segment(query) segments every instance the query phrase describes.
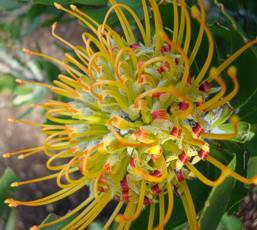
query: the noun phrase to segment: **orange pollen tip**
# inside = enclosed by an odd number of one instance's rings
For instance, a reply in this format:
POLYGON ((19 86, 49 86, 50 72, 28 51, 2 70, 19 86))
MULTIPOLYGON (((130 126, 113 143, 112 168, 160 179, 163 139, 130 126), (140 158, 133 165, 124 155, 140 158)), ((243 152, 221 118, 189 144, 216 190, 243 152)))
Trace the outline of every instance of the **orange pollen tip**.
POLYGON ((170 67, 168 63, 165 64, 160 66, 157 71, 161 74, 164 73, 168 72, 170 68, 170 67))
POLYGON ((151 112, 152 118, 153 120, 160 119, 168 119, 168 115, 166 111, 167 110, 162 109, 160 110, 153 111, 152 114, 151 112))
POLYGON ((204 130, 203 129, 200 125, 199 123, 196 123, 194 127, 192 129, 193 133, 198 137, 202 134, 204 130))
POLYGON ((179 110, 181 111, 185 111, 189 108, 189 104, 186 102, 180 102, 179 105, 179 110))
POLYGON ((13 187, 18 187, 19 185, 19 183, 17 182, 13 182, 13 184, 12 182, 10 186, 13 187))
POLYGON ((184 164, 188 162, 187 161, 189 160, 189 158, 185 152, 183 151, 178 157, 180 161, 184 164))
POLYGON ((1 156, 4 158, 10 158, 11 156, 11 154, 10 153, 6 153, 1 156))
POLYGON ((177 170, 175 173, 178 181, 180 182, 184 180, 185 180, 185 176, 183 174, 181 170, 177 170))
POLYGON ((209 153, 207 151, 201 150, 198 152, 198 156, 203 160, 205 160, 207 157, 209 153))
POLYGON ((21 86, 25 85, 25 81, 21 79, 16 79, 16 83, 20 85, 21 86))
POLYGON ((199 87, 199 90, 204 92, 207 93, 209 92, 211 88, 209 82, 208 81, 204 81, 199 87))
POLYGON ((32 230, 39 230, 39 227, 37 226, 33 226, 29 229, 32 230))
POLYGON ((31 54, 31 50, 27 49, 28 48, 23 48, 22 51, 27 54, 31 54))
POLYGON ((173 127, 173 128, 170 133, 170 135, 175 136, 173 137, 179 138, 181 134, 182 130, 182 129, 177 127, 173 127))

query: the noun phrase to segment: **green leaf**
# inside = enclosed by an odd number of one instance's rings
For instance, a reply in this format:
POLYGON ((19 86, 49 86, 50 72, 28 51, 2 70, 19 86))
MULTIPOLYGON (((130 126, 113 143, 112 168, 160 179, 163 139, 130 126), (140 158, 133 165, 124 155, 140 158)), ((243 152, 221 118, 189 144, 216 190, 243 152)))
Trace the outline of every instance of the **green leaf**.
POLYGON ((225 214, 222 218, 221 222, 218 228, 218 230, 239 230, 243 229, 241 221, 236 217, 234 216, 230 216, 225 214))
POLYGON ((4 172, 0 179, 0 216, 2 216, 3 212, 7 210, 9 208, 4 202, 4 200, 11 196, 15 189, 10 186, 12 182, 16 181, 17 179, 17 178, 14 172, 9 168, 7 168, 4 172))
POLYGON ((16 85, 14 78, 10 76, 6 75, 1 75, 0 78, 0 90, 1 94, 3 92, 12 92, 14 89, 16 85))
POLYGON ((250 178, 257 175, 257 156, 253 157, 251 157, 248 162, 248 164, 247 177, 250 178))
MULTIPOLYGON (((235 185, 235 179, 229 177, 219 186, 212 189, 211 193, 210 193, 208 198, 205 203, 205 205, 200 217, 200 222, 201 230, 216 230, 219 223, 223 215, 230 200, 231 194, 233 189, 235 185)), ((228 166, 230 169, 234 170, 236 166, 236 158, 235 156, 228 166)))

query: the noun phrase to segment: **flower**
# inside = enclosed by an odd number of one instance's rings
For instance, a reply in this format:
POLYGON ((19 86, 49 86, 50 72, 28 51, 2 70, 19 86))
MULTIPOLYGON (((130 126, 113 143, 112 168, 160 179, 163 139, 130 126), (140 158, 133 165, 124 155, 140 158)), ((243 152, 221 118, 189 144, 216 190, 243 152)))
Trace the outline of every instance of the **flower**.
MULTIPOLYGON (((238 94, 237 67, 231 66, 232 62, 247 49, 257 43, 257 39, 249 42, 233 54, 218 67, 211 67, 214 48, 214 41, 205 20, 205 12, 202 0, 197 1, 199 6, 191 6, 191 16, 184 0, 173 1, 174 26, 172 34, 165 31, 157 3, 153 0, 142 0, 144 19, 143 23, 129 6, 110 0, 112 6, 108 11, 101 25, 72 5, 68 9, 59 4, 55 3, 56 8, 64 11, 78 19, 92 31, 82 34, 84 46, 73 45, 56 34, 56 22, 53 26, 52 35, 73 50, 74 56, 67 53, 62 61, 41 53, 25 49, 25 53, 45 58, 58 64, 65 70, 52 85, 34 82, 24 82, 45 86, 55 93, 70 98, 69 102, 51 100, 42 105, 51 124, 37 124, 47 136, 42 146, 5 154, 4 158, 16 155, 21 159, 42 151, 49 157, 46 165, 49 170, 57 172, 48 176, 26 181, 13 183, 12 187, 54 179, 61 190, 53 194, 37 200, 29 201, 5 200, 12 207, 21 205, 30 206, 45 205, 62 199, 87 186, 90 188, 91 193, 89 197, 73 210, 57 220, 40 225, 42 229, 75 215, 73 220, 66 225, 63 229, 84 229, 92 222, 111 200, 115 199, 119 202, 103 228, 108 229, 114 221, 118 222, 118 229, 128 229, 133 221, 137 219, 146 206, 150 207, 148 229, 162 229, 171 217, 173 210, 173 197, 174 189, 179 192, 188 220, 190 229, 199 229, 196 213, 187 183, 188 179, 195 177, 208 186, 219 186, 229 175, 246 184, 257 184, 257 177, 249 178, 242 177, 217 160, 210 153, 210 143, 214 140, 230 140, 238 136, 238 119, 228 102, 238 94), (196 75, 192 75, 191 67, 194 62, 204 35, 208 38, 209 46, 205 62, 196 75), (200 161, 207 161, 222 171, 217 180, 209 179, 194 166, 200 161), (122 36, 106 24, 113 10, 116 14, 123 32, 122 36), (234 129, 231 133, 222 133, 216 132, 217 125, 223 122, 225 113, 234 129), (196 20, 200 26, 199 33, 190 53, 189 49, 191 44, 191 20, 196 20), (234 86, 233 90, 227 94, 226 85, 221 75, 227 68, 227 74, 234 86), (140 35, 138 40, 123 9, 133 18, 140 35), (152 8, 155 27, 151 27, 148 3, 152 8), (154 225, 156 205, 159 211, 158 227, 154 225), (215 91, 215 85, 219 85, 220 89, 215 91), (164 202, 167 195, 168 203, 164 202)), ((16 122, 31 124, 30 122, 14 120, 16 122)))

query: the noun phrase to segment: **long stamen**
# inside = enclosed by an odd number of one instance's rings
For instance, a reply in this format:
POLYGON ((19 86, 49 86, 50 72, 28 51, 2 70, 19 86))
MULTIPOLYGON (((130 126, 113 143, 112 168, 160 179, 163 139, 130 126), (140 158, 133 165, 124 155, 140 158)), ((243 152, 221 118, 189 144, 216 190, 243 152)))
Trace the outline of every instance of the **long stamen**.
POLYGON ((22 51, 27 54, 30 55, 32 55, 44 58, 45 59, 58 64, 58 65, 62 66, 64 65, 63 62, 49 55, 34 51, 30 50, 26 48, 23 48, 22 51))
POLYGON ((155 24, 155 36, 156 34, 155 43, 155 53, 158 55, 160 53, 160 49, 162 42, 162 38, 164 34, 162 21, 161 18, 160 12, 158 8, 158 6, 155 0, 149 0, 150 3, 153 11, 155 24))
POLYGON ((234 88, 231 93, 227 95, 227 96, 223 98, 218 102, 212 105, 209 109, 209 110, 214 109, 223 105, 233 99, 237 94, 239 90, 239 84, 237 78, 237 72, 236 67, 233 66, 229 68, 228 71, 227 70, 229 76, 232 80, 234 85, 234 88))
POLYGON ((145 44, 148 48, 151 44, 151 28, 149 14, 147 7, 146 0, 142 0, 143 9, 144 13, 145 27, 146 27, 145 32, 145 44))
POLYGON ((162 223, 164 218, 165 205, 164 202, 164 195, 162 192, 159 196, 159 223, 162 223))
MULTIPOLYGON (((202 40, 204 33, 204 29, 200 24, 200 27, 195 45, 192 52, 189 60, 190 66, 192 65, 193 61, 194 61, 197 54, 201 45, 202 40)), ((204 5, 202 0, 198 0, 198 3, 200 7, 201 17, 204 22, 205 19, 205 12, 204 5)))
MULTIPOLYGON (((56 8, 65 12, 66 12, 71 15, 75 17, 76 18, 77 18, 89 28, 96 34, 97 34, 97 31, 93 25, 85 18, 81 16, 75 11, 71 11, 65 8, 60 4, 55 2, 54 4, 55 8, 56 8)), ((70 6, 75 10, 75 7, 74 9, 73 5, 70 6)))
POLYGON ((108 220, 103 227, 103 230, 108 230, 111 225, 113 222, 115 218, 118 214, 122 207, 124 203, 125 202, 120 201, 122 202, 119 202, 112 214, 108 220))
POLYGON ((163 39, 169 44, 170 44, 171 47, 180 53, 185 65, 185 69, 183 74, 181 82, 183 86, 184 85, 188 82, 189 72, 190 70, 189 59, 185 52, 177 45, 171 41, 169 40, 167 36, 164 36, 163 39))
POLYGON ((206 158, 206 160, 220 169, 224 172, 224 171, 228 171, 230 175, 236 179, 237 180, 245 184, 257 184, 257 176, 255 176, 251 178, 246 178, 231 170, 226 166, 221 163, 211 156, 209 154, 206 158))
POLYGON ((42 152, 40 151, 44 150, 44 146, 39 146, 41 147, 29 148, 25 149, 9 153, 6 153, 1 156, 5 158, 10 158, 10 157, 18 155, 28 153, 37 151, 35 152, 42 152))
POLYGON ((146 229, 151 230, 153 229, 153 228, 155 213, 155 204, 151 204, 150 207, 150 211, 148 224, 148 228, 146 229))
POLYGON ((219 74, 225 70, 229 65, 243 53, 248 49, 253 46, 257 44, 257 38, 255 38, 255 39, 247 43, 242 47, 239 49, 233 54, 225 61, 218 67, 217 68, 217 73, 219 74))
POLYGON ((192 163, 187 162, 186 165, 191 172, 203 183, 209 186, 214 187, 218 186, 219 185, 224 182, 225 179, 230 175, 231 175, 228 170, 222 172, 220 176, 215 180, 214 181, 209 179, 206 177, 191 164, 192 163))
POLYGON ((168 202, 168 209, 166 214, 164 218, 160 223, 159 221, 159 225, 153 229, 156 230, 163 229, 167 222, 169 221, 172 214, 173 208, 173 188, 168 182, 167 186, 168 196, 169 201, 168 202))
MULTIPOLYGON (((209 48, 207 57, 205 63, 200 72, 197 76, 195 80, 195 83, 198 84, 201 82, 205 75, 211 63, 214 51, 214 41, 210 31, 204 20, 200 16, 200 14, 196 6, 191 7, 191 11, 192 17, 196 19, 199 23, 201 27, 203 27, 209 42, 209 48)), ((219 74, 219 72, 217 69, 217 74, 219 74)))
POLYGON ((173 33, 173 38, 172 40, 174 44, 176 43, 178 35, 179 26, 179 22, 178 11, 177 0, 173 0, 173 10, 174 18, 173 33))
POLYGON ((52 203, 62 199, 70 195, 71 194, 75 193, 75 192, 85 186, 82 183, 81 185, 77 185, 71 188, 65 189, 63 189, 57 192, 43 198, 31 201, 20 201, 12 199, 7 199, 5 202, 10 205, 9 206, 13 207, 20 206, 40 206, 52 203))
POLYGON ((183 184, 182 185, 183 193, 181 196, 182 201, 183 203, 184 209, 186 213, 189 224, 189 226, 190 230, 199 230, 199 226, 198 226, 196 213, 192 198, 188 187, 185 181, 181 183, 183 184))
POLYGON ((42 224, 38 226, 41 230, 41 228, 45 228, 56 224, 68 219, 68 218, 72 216, 88 205, 90 203, 91 203, 94 198, 93 197, 89 197, 78 206, 76 208, 69 212, 65 215, 64 216, 59 218, 56 220, 43 224, 42 224))
POLYGON ((210 74, 212 77, 212 78, 216 80, 216 82, 220 85, 221 89, 219 93, 209 100, 198 107, 200 110, 204 110, 208 108, 209 111, 210 109, 209 107, 213 106, 211 105, 213 105, 217 106, 215 105, 217 104, 219 99, 225 94, 226 90, 226 85, 224 81, 223 82, 222 78, 217 75, 216 70, 217 69, 212 69, 210 74))
POLYGON ((183 50, 186 55, 188 52, 189 47, 191 39, 191 23, 190 16, 186 7, 184 0, 181 1, 182 6, 182 10, 185 12, 186 26, 186 36, 183 50))
POLYGON ((182 43, 183 35, 184 35, 185 23, 185 12, 182 6, 181 7, 180 22, 179 31, 178 38, 176 42, 176 45, 180 47, 181 47, 182 43))

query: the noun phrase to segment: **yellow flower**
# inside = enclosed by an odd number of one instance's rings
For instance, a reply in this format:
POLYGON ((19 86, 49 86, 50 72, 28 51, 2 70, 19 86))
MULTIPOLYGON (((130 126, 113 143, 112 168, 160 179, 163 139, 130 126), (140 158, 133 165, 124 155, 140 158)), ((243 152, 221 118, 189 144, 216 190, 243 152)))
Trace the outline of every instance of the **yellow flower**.
MULTIPOLYGON (((61 190, 53 194, 37 200, 29 201, 20 201, 7 198, 6 203, 13 207, 21 205, 30 206, 44 205, 58 201, 87 186, 90 188, 91 193, 89 197, 73 210, 57 220, 39 226, 40 230, 74 216, 76 217, 62 229, 85 229, 113 198, 119 202, 103 227, 108 230, 114 221, 118 222, 118 229, 129 229, 132 222, 139 217, 144 207, 150 206, 148 229, 162 229, 171 217, 173 209, 173 188, 179 191, 191 229, 199 229, 194 206, 187 183, 188 179, 195 177, 205 184, 211 186, 219 186, 228 175, 246 184, 257 184, 257 178, 244 178, 218 161, 210 154, 210 144, 212 140, 230 140, 238 135, 238 117, 232 114, 230 121, 233 128, 233 133, 219 132, 216 126, 221 123, 224 114, 231 115, 231 108, 228 102, 238 93, 237 69, 230 64, 247 49, 257 43, 257 39, 248 43, 232 55, 218 67, 211 67, 214 48, 214 41, 205 20, 205 12, 202 0, 198 1, 200 7, 192 6, 190 15, 184 0, 173 0, 174 27, 172 32, 165 31, 157 3, 153 0, 142 0, 144 19, 143 23, 131 8, 114 0, 110 0, 112 6, 107 13, 102 24, 98 24, 95 20, 82 12, 73 5, 68 9, 55 2, 55 7, 68 13, 86 25, 91 31, 82 34, 84 46, 74 45, 65 40, 55 33, 56 24, 52 25, 52 35, 73 50, 74 55, 66 54, 64 60, 58 60, 50 56, 26 49, 26 53, 42 57, 57 63, 66 73, 60 74, 53 86, 34 82, 26 83, 45 86, 57 94, 70 98, 70 102, 66 102, 51 100, 42 105, 51 124, 36 124, 47 137, 42 146, 5 154, 4 157, 16 156, 24 158, 42 151, 49 157, 46 165, 49 170, 56 172, 48 176, 11 184, 17 186, 54 179, 61 190), (192 76, 191 67, 198 53, 204 36, 208 38, 209 46, 205 62, 196 75, 192 76), (206 161, 221 170, 220 176, 214 181, 207 178, 194 165, 201 160, 206 161), (122 36, 106 24, 108 19, 113 11, 117 14, 123 32, 122 36), (192 44, 191 33, 191 20, 195 20, 201 25, 195 44, 192 44), (233 90, 227 94, 225 81, 219 75, 227 69, 228 76, 234 84, 233 90), (151 27, 148 4, 152 9, 155 28, 151 27), (158 225, 154 226, 156 208, 159 213, 158 225), (134 34, 132 24, 137 27, 140 39, 134 34), (134 19, 133 23, 126 17, 124 10, 134 19), (220 85, 217 91, 215 85, 220 85), (167 195, 168 202, 164 202, 167 195)), ((31 125, 30 121, 15 121, 31 125)))

